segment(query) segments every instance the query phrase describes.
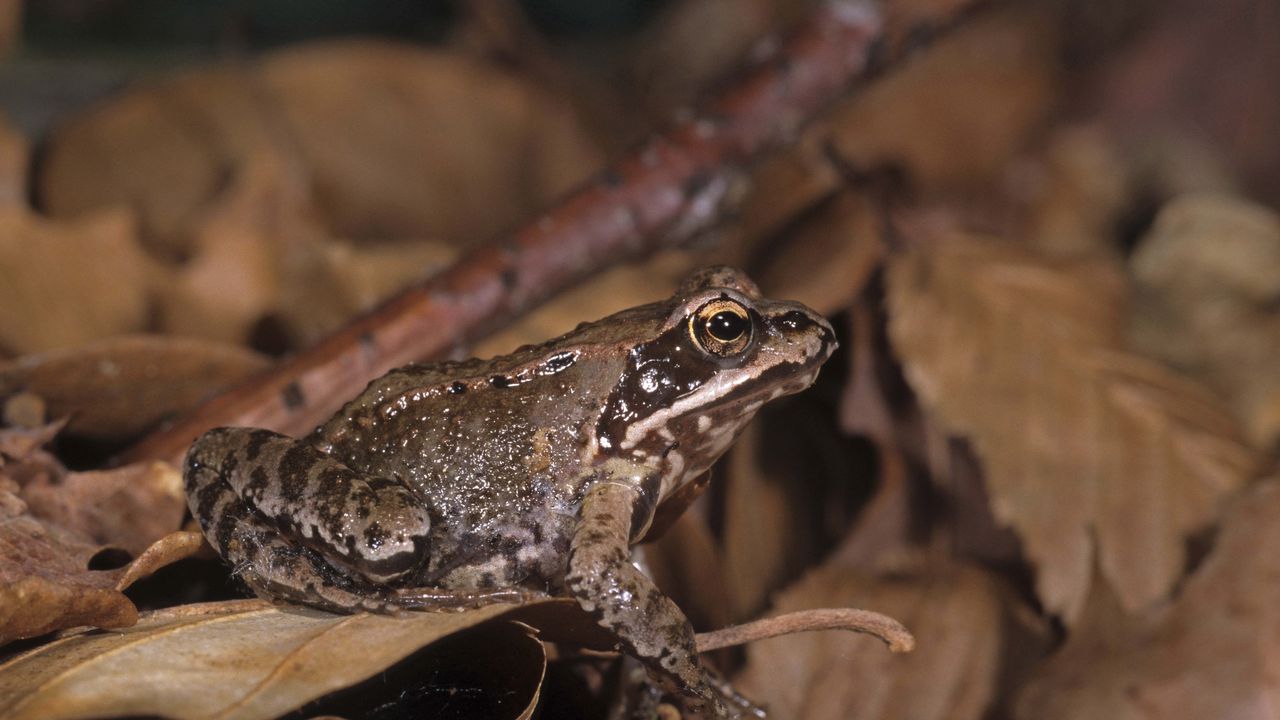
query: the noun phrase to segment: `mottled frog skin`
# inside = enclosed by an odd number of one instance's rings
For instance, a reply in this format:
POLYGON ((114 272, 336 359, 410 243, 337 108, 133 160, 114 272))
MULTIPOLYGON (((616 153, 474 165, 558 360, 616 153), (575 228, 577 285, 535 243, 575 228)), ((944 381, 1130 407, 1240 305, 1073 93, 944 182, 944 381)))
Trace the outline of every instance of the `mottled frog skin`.
POLYGON ((213 546, 258 595, 339 611, 460 608, 548 595, 571 595, 667 686, 692 697, 700 711, 727 718, 740 712, 698 664, 692 628, 680 610, 631 562, 630 545, 644 534, 661 500, 711 467, 764 402, 808 387, 836 345, 829 323, 801 304, 763 299, 751 280, 729 267, 698 270, 666 301, 630 309, 580 327, 562 337, 494 359, 406 366, 379 378, 311 435, 301 440, 257 428, 218 428, 198 438, 187 455, 185 478, 190 507, 213 546))

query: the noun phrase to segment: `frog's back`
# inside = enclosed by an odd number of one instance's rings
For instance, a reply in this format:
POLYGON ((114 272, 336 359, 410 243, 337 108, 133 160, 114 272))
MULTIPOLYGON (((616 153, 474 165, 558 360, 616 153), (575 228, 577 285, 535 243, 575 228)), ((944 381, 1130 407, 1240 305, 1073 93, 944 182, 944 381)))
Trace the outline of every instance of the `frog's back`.
POLYGON ((381 378, 315 433, 315 444, 348 466, 371 475, 399 479, 415 489, 431 513, 431 563, 420 582, 452 586, 479 587, 550 582, 559 576, 580 502, 590 433, 598 421, 600 406, 588 388, 600 372, 611 372, 588 362, 578 363, 577 351, 566 351, 529 364, 492 361, 409 366, 381 378))

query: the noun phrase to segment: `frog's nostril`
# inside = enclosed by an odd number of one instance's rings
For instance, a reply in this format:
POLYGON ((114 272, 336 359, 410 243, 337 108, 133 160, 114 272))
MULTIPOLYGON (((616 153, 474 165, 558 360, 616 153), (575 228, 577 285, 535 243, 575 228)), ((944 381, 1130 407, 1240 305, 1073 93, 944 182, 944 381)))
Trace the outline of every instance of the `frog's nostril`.
POLYGON ((793 331, 800 331, 815 324, 809 315, 799 310, 791 310, 782 315, 780 322, 785 329, 793 331))

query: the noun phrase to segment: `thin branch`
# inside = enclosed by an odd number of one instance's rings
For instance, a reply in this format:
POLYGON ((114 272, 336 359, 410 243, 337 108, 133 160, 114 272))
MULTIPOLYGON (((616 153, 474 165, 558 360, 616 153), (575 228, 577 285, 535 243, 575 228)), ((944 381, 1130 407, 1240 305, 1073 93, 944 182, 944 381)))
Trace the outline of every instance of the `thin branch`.
POLYGON ((875 612, 848 608, 824 608, 794 612, 750 622, 697 635, 697 649, 701 653, 778 636, 808 631, 836 629, 868 634, 876 637, 885 642, 892 652, 911 652, 916 644, 913 635, 899 622, 887 616, 875 612))
POLYGON ((694 113, 643 143, 529 224, 470 252, 449 269, 410 288, 306 350, 203 405, 171 427, 155 433, 127 452, 121 460, 162 459, 179 462, 188 445, 202 432, 219 425, 255 426, 298 435, 316 426, 370 380, 406 363, 443 355, 513 319, 558 292, 612 264, 678 244, 719 221, 733 201, 750 164, 765 151, 795 140, 801 126, 912 43, 886 41, 878 5, 870 0, 831 0, 819 6, 793 36, 694 113))

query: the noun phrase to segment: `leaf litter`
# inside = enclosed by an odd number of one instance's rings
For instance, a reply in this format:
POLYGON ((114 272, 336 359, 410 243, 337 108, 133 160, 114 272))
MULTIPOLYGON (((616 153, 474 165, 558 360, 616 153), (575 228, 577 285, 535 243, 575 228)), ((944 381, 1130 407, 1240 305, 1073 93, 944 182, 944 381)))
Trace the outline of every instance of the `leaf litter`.
POLYGON ((1083 611, 1096 563, 1126 609, 1134 612, 1166 598, 1184 572, 1187 537, 1212 525, 1222 499, 1245 485, 1256 462, 1227 408, 1204 388, 1124 349, 1120 268, 1101 260, 1053 265, 1009 244, 941 228, 916 235, 922 246, 893 260, 887 277, 891 338, 911 385, 951 432, 970 438, 983 464, 996 518, 1017 530, 1036 569, 1036 591, 1046 606, 1073 625, 1083 611))
MULTIPOLYGON (((662 296, 688 266, 727 261, 745 266, 770 294, 801 298, 855 330, 848 357, 829 364, 810 404, 750 430, 714 479, 680 501, 687 509, 646 552, 656 576, 702 629, 818 605, 860 605, 901 617, 918 640, 915 653, 897 657, 870 640, 827 631, 759 641, 742 658, 717 650, 713 662, 780 717, 1266 717, 1271 706, 1268 529, 1278 513, 1271 480, 1246 484, 1274 456, 1275 176, 1271 137, 1248 124, 1275 109, 1258 98, 1274 54, 1223 13, 1206 26, 1190 3, 1136 3, 1111 13, 1047 2, 971 15, 954 33, 937 33, 957 4, 923 0, 890 4, 896 22, 919 23, 916 56, 855 94, 752 173, 745 208, 699 245, 608 274, 477 348, 482 356, 548 338, 586 318, 662 296), (1210 120, 1203 135, 1175 131, 1187 116, 1210 120), (931 225, 934 210, 960 209, 965 220, 931 225), (1098 49, 1136 39, 1114 58, 1098 49), (990 542, 991 519, 1012 529, 990 542), (758 464, 772 451, 786 467, 758 464)), ((302 346, 478 241, 536 211, 597 164, 600 147, 619 147, 750 47, 756 32, 799 17, 787 3, 696 1, 666 13, 645 35, 659 46, 576 76, 555 42, 530 42, 532 25, 506 37, 467 40, 505 64, 369 41, 312 44, 137 85, 67 119, 32 161, 26 137, 0 126, 0 280, 0 387, 7 429, 0 432, 0 639, 26 637, 85 624, 121 628, 140 615, 122 591, 140 577, 201 549, 200 535, 184 531, 174 469, 152 465, 70 472, 78 441, 118 446, 267 363, 240 343, 277 353, 302 346), (132 335, 163 330, 217 339, 213 342, 132 335)), ((393 639, 405 653, 363 654, 358 621, 250 604, 147 610, 132 630, 83 631, 26 643, 0 667, 0 699, 19 686, 25 713, 170 712, 124 690, 173 675, 173 660, 212 646, 232 659, 188 670, 210 682, 165 684, 177 704, 218 695, 228 715, 277 716, 283 704, 354 718, 389 690, 463 711, 469 701, 510 695, 500 717, 548 716, 568 706, 553 674, 575 677, 571 692, 602 707, 614 697, 612 638, 563 602, 535 604, 489 624, 465 614, 445 618, 467 629, 393 639), (270 642, 310 632, 331 657, 290 664, 270 642), (468 650, 486 686, 439 674, 424 658, 437 651, 461 668, 468 650), (23 684, 58 666, 75 680, 41 692, 23 684), (86 653, 115 642, 98 666, 86 653)), ((699 635, 706 648, 754 627, 749 626, 699 635)))

